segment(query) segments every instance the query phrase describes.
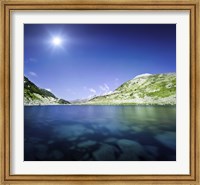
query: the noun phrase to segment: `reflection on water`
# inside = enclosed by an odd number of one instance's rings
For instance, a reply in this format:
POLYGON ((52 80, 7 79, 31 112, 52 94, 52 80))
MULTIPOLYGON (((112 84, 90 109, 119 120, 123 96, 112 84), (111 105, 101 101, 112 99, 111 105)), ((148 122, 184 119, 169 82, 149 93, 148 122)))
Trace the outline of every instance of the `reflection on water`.
POLYGON ((25 139, 24 158, 25 161, 150 161, 172 161, 176 160, 176 110, 175 106, 80 106, 25 106, 24 111, 24 120, 25 128, 24 135, 25 139))

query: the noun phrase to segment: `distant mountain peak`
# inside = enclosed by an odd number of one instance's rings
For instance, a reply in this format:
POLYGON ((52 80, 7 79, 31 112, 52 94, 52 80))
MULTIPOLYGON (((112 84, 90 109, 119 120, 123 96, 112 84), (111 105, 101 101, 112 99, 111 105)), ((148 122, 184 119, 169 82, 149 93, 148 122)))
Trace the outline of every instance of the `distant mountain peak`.
POLYGON ((142 77, 149 76, 153 74, 147 73, 143 73, 145 74, 141 74, 134 77, 134 79, 142 77))

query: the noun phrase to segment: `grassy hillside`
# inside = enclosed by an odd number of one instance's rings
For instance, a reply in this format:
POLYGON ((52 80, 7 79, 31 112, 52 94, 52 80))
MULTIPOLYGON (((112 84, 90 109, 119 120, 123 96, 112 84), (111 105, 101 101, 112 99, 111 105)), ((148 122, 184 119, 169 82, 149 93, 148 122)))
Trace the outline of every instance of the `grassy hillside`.
POLYGON ((87 102, 89 104, 160 104, 158 105, 172 104, 172 105, 176 104, 176 74, 174 73, 170 73, 166 74, 146 75, 141 75, 132 79, 132 80, 126 82, 119 87, 111 94, 103 96, 99 96, 94 98, 87 102))
POLYGON ((47 90, 39 88, 26 77, 24 77, 24 104, 27 105, 41 105, 58 104, 67 104, 71 103, 67 101, 62 99, 57 98, 54 94, 47 90))

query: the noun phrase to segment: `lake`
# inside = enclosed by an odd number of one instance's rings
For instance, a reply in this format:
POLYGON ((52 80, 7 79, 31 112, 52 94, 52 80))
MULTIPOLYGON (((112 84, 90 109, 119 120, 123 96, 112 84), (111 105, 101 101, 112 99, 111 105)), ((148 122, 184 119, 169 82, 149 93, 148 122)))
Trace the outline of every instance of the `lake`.
POLYGON ((147 106, 143 105, 129 106, 116 106, 62 105, 54 106, 24 106, 24 160, 27 161, 176 161, 176 106, 147 106))

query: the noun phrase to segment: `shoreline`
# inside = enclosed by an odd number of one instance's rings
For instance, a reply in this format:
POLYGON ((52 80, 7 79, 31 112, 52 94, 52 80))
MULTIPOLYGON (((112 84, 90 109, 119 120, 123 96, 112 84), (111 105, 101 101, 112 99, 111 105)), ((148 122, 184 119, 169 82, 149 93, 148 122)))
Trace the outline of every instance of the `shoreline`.
POLYGON ((36 106, 40 107, 41 106, 176 106, 176 104, 50 104, 46 105, 24 105, 24 107, 36 106))

